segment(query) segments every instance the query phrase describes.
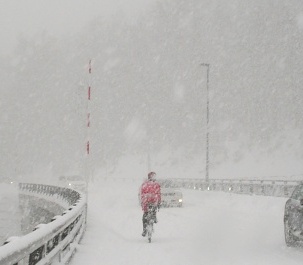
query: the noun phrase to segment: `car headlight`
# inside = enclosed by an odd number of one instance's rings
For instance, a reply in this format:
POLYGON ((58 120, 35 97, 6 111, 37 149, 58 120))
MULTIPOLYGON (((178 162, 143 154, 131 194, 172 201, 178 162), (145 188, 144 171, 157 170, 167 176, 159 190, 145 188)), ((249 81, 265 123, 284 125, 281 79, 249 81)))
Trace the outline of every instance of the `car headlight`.
POLYGON ((179 202, 182 202, 184 200, 180 199, 179 198, 179 202))

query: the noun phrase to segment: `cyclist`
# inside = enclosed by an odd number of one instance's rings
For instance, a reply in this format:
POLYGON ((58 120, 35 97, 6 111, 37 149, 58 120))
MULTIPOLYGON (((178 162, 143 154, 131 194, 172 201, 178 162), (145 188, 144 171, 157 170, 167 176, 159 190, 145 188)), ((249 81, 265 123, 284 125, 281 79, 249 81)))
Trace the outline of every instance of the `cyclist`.
POLYGON ((161 202, 161 188, 159 184, 156 180, 156 174, 155 172, 151 172, 149 173, 148 174, 148 179, 144 181, 142 185, 140 190, 141 196, 141 205, 143 212, 142 223, 143 221, 143 230, 142 237, 146 236, 147 230, 146 231, 147 224, 147 220, 148 208, 149 204, 154 206, 154 222, 157 223, 156 212, 157 208, 159 210, 161 202))

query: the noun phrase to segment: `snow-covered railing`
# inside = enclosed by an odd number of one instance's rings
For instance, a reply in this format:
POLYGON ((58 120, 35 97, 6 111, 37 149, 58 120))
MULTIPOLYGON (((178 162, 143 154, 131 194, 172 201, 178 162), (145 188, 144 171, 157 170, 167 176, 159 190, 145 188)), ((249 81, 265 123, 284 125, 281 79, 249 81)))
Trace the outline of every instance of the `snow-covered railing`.
POLYGON ((236 179, 214 179, 207 181, 200 179, 158 179, 162 187, 166 187, 194 189, 198 190, 219 191, 229 192, 241 194, 260 195, 280 197, 289 197, 296 185, 303 183, 303 180, 260 180, 252 179, 254 180, 236 179))
POLYGON ((48 185, 36 184, 20 183, 19 186, 19 194, 33 196, 36 198, 41 198, 59 205, 65 208, 67 208, 77 202, 80 198, 80 193, 76 191, 71 189, 48 185))
MULTIPOLYGON (((241 194, 260 195, 268 196, 285 197, 289 197, 296 186, 303 183, 303 179, 289 179, 291 180, 283 179, 225 179, 210 179, 207 181, 203 178, 199 179, 187 178, 159 178, 158 181, 162 187, 173 188, 182 188, 199 190, 204 191, 219 191, 235 193, 241 194)), ((103 178, 104 181, 114 181, 133 182, 138 184, 142 182, 145 178, 140 179, 128 178, 103 178)))
POLYGON ((54 202, 66 207, 67 210, 63 212, 61 216, 56 216, 50 223, 38 225, 36 230, 23 236, 15 237, 8 243, 0 247, 0 265, 23 265, 27 264, 31 265, 64 264, 70 259, 74 252, 77 244, 84 234, 86 223, 87 205, 86 196, 83 194, 71 189, 47 185, 35 184, 19 184, 19 192, 27 195, 54 202))
MULTIPOLYGON (((303 179, 289 179, 291 180, 283 179, 225 179, 210 179, 207 182, 204 178, 199 179, 187 178, 158 178, 158 182, 160 183, 162 187, 173 188, 182 188, 199 190, 204 191, 219 191, 242 194, 257 195, 271 196, 280 197, 289 197, 296 186, 303 183, 303 179)), ((133 182, 139 185, 145 178, 140 179, 128 178, 103 178, 104 181, 114 181, 133 182)))

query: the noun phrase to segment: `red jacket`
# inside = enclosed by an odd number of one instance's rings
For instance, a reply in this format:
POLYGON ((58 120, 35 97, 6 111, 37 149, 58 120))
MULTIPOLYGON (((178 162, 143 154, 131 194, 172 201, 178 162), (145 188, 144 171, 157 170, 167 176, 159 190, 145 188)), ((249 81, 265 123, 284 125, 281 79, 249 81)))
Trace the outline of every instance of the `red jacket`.
POLYGON ((157 205, 161 203, 161 188, 159 184, 159 183, 153 181, 147 180, 141 185, 141 206, 143 211, 146 212, 148 211, 148 204, 152 204, 157 205))

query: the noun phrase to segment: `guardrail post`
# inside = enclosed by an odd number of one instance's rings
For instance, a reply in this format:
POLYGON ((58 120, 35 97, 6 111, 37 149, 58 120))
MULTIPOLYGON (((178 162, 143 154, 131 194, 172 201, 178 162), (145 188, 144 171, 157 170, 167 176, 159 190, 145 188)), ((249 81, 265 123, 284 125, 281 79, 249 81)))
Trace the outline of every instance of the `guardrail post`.
POLYGON ((284 196, 288 196, 289 194, 288 195, 288 190, 287 181, 284 181, 284 196))
POLYGON ((275 193, 275 181, 272 181, 272 195, 276 194, 275 193))
POLYGON ((254 192, 253 187, 253 181, 250 181, 249 187, 250 193, 251 194, 255 193, 254 192))
POLYGON ((264 190, 264 182, 265 181, 261 180, 261 194, 264 195, 265 195, 264 190))
POLYGON ((229 183, 229 191, 232 192, 233 190, 233 185, 231 180, 229 183))
POLYGON ((242 195, 243 191, 243 183, 241 179, 240 181, 240 192, 242 195))

